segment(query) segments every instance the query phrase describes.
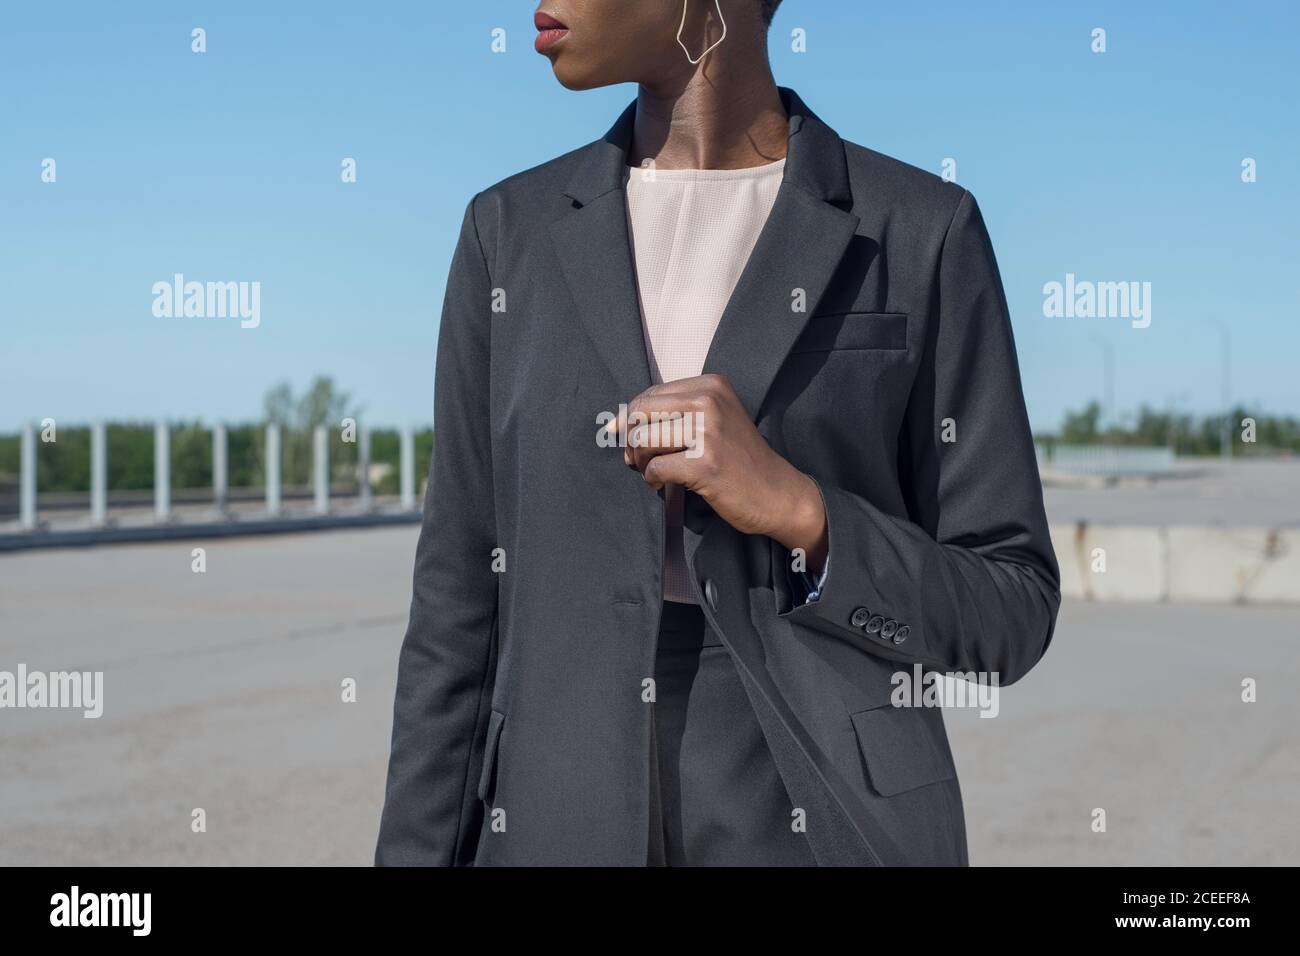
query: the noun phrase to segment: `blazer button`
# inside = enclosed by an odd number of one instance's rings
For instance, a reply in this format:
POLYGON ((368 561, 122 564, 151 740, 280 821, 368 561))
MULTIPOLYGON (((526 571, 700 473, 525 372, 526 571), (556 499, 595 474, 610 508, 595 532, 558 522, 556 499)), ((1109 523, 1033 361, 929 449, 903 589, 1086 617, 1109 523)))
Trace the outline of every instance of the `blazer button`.
POLYGON ((706 579, 703 586, 704 594, 711 608, 717 610, 717 589, 712 579, 706 579))
POLYGON ((872 615, 865 625, 866 632, 870 634, 875 634, 879 633, 884 623, 884 618, 880 615, 872 615))
POLYGON ((893 638, 893 642, 896 644, 900 644, 904 642, 910 634, 910 628, 911 627, 904 625, 899 627, 893 638))
POLYGON ((861 628, 865 626, 870 618, 870 612, 865 608, 858 608, 851 614, 851 625, 856 628, 861 628))
POLYGON ((887 639, 892 639, 895 635, 898 628, 898 624, 894 619, 885 621, 880 631, 880 637, 887 639))

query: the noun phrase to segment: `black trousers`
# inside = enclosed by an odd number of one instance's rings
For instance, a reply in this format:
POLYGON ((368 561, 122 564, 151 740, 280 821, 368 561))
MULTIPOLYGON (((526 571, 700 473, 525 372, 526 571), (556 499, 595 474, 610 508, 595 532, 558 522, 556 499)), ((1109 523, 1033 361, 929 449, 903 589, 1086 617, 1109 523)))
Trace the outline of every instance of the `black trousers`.
POLYGON ((656 661, 650 761, 651 797, 649 866, 811 866, 817 864, 803 833, 795 830, 792 805, 730 655, 695 605, 664 602, 656 661))

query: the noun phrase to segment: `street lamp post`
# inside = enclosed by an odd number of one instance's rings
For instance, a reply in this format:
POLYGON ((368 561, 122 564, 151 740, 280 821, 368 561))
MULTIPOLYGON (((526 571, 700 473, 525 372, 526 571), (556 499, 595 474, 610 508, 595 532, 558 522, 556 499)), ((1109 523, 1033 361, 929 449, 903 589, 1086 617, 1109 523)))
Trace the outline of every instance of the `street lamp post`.
POLYGON ((1115 421, 1115 385, 1114 354, 1113 345, 1099 334, 1093 333, 1090 337, 1101 346, 1103 354, 1103 423, 1107 426, 1113 425, 1115 421))
POLYGON ((1218 329, 1221 336, 1221 389, 1222 417, 1220 429, 1220 457, 1226 461, 1232 457, 1232 419, 1230 371, 1231 367, 1231 330, 1229 325, 1220 317, 1210 317, 1206 321, 1218 329))

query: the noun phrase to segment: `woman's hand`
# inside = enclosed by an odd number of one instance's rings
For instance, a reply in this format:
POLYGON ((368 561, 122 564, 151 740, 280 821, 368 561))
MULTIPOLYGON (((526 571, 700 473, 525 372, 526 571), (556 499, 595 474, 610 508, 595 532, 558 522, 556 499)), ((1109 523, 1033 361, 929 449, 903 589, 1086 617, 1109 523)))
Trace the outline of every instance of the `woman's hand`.
POLYGON ((719 516, 742 533, 767 535, 790 550, 803 549, 809 570, 819 570, 826 560, 827 530, 823 501, 815 482, 775 452, 761 436, 725 376, 709 374, 653 386, 632 399, 624 415, 609 424, 609 431, 624 435, 624 462, 636 469, 653 488, 677 483, 703 497, 719 516))

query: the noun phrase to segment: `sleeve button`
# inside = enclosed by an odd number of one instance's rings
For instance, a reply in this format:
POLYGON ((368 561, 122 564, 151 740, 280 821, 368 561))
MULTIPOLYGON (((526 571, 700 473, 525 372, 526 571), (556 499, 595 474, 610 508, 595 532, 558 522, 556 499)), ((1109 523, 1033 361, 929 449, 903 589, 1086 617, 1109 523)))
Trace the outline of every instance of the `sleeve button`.
POLYGON ((891 619, 885 621, 880 631, 880 636, 886 639, 890 639, 894 637, 899 626, 895 620, 891 619))
POLYGON ((870 634, 875 634, 879 633, 884 623, 884 618, 880 615, 872 615, 865 625, 866 632, 870 634))
POLYGON ((867 624, 870 618, 870 612, 865 608, 858 608, 852 612, 850 620, 852 626, 856 628, 862 628, 867 624))
POLYGON ((905 625, 899 627, 893 637, 893 642, 896 644, 900 644, 904 642, 910 634, 910 627, 905 625))

